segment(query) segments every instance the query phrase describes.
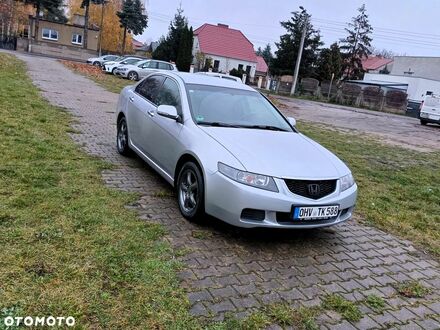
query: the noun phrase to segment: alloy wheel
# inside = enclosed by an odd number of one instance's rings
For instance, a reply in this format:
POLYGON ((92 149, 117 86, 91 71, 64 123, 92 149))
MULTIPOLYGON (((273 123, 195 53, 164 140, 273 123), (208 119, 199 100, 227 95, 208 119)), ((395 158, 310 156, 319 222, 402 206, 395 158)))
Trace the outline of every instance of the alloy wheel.
POLYGON ((187 213, 192 213, 196 209, 198 202, 199 197, 198 184, 197 177, 195 173, 192 169, 186 169, 184 173, 182 173, 181 180, 179 187, 179 203, 182 209, 187 213))
POLYGON ((120 122, 117 139, 118 147, 119 150, 121 151, 125 150, 126 147, 128 142, 128 135, 126 122, 124 119, 120 121, 120 122))

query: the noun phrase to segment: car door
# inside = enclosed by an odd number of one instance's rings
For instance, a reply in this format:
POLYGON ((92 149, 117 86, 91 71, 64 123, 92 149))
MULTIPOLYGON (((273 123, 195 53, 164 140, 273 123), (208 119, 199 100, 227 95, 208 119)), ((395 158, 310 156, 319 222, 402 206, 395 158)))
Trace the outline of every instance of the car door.
POLYGON ((142 78, 148 75, 153 72, 157 71, 157 61, 148 61, 142 65, 140 72, 139 71, 141 78, 142 78))
POLYGON ((154 124, 152 120, 156 114, 156 101, 157 95, 165 79, 165 77, 158 75, 154 75, 140 82, 135 89, 130 92, 128 103, 128 117, 127 119, 130 139, 133 145, 143 153, 149 157, 152 157, 151 146, 151 136, 154 124))
MULTIPOLYGON (((156 163, 169 174, 173 175, 178 156, 183 147, 179 139, 179 135, 183 127, 182 123, 183 121, 178 122, 176 120, 165 117, 156 114, 152 119, 154 123, 151 136, 151 151, 156 163)), ((178 113, 182 118, 182 94, 177 81, 172 78, 167 77, 161 87, 157 95, 156 102, 157 105, 171 105, 176 107, 178 113)))

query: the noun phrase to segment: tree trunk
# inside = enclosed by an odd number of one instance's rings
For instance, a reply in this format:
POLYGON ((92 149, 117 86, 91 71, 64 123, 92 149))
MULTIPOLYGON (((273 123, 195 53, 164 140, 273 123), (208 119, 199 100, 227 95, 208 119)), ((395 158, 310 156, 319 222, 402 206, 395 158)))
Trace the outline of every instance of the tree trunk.
POLYGON ((85 16, 84 25, 83 42, 83 48, 86 49, 87 49, 88 32, 88 28, 89 14, 90 1, 88 1, 87 5, 85 8, 85 16))
POLYGON ((39 22, 40 3, 41 2, 37 2, 36 8, 36 12, 35 27, 34 40, 37 41, 38 39, 39 22))
POLYGON ((127 29, 125 26, 124 29, 123 39, 122 46, 122 54, 120 55, 124 55, 125 53, 125 49, 126 37, 127 29))

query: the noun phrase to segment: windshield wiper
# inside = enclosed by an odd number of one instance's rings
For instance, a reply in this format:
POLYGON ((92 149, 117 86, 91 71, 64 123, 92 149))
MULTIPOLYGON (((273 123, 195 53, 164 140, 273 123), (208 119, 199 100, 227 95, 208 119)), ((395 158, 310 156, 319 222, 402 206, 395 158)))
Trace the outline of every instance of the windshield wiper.
POLYGON ((207 122, 201 121, 196 123, 199 125, 213 126, 218 127, 228 127, 239 128, 242 126, 238 125, 231 124, 219 122, 207 122))
POLYGON ((254 129, 274 130, 275 131, 287 131, 287 130, 276 126, 266 125, 244 125, 239 127, 254 129))

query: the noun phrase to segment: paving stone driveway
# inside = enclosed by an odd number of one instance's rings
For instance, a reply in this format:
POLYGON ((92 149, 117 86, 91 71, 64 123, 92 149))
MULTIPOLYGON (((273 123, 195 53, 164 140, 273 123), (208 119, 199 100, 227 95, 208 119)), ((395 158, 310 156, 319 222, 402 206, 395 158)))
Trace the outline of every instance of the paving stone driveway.
POLYGON ((311 306, 319 304, 324 293, 337 293, 348 299, 359 303, 364 316, 361 321, 353 324, 343 320, 334 312, 327 312, 319 317, 318 322, 321 328, 342 329, 394 328, 423 329, 439 329, 440 299, 440 268, 436 261, 422 256, 410 243, 376 229, 354 222, 327 229, 310 231, 281 231, 237 230, 208 217, 204 226, 190 224, 181 217, 169 186, 154 172, 137 158, 127 159, 118 155, 114 147, 115 133, 114 112, 117 95, 106 91, 84 77, 74 74, 59 63, 51 59, 18 55, 27 63, 30 75, 43 94, 51 103, 65 108, 77 118, 72 128, 79 133, 70 136, 89 153, 101 157, 117 165, 117 169, 103 172, 103 179, 109 187, 141 193, 142 197, 134 206, 143 220, 159 222, 169 230, 166 239, 177 249, 184 249, 187 253, 181 258, 186 267, 180 274, 182 285, 188 290, 188 297, 192 305, 191 312, 195 315, 212 319, 222 319, 228 311, 239 316, 248 313, 266 304, 285 301, 293 306, 311 306), (411 279, 416 280, 433 289, 431 294, 423 299, 409 299, 398 295, 393 285, 411 279), (370 293, 386 298, 386 312, 376 313, 362 302, 370 293))

